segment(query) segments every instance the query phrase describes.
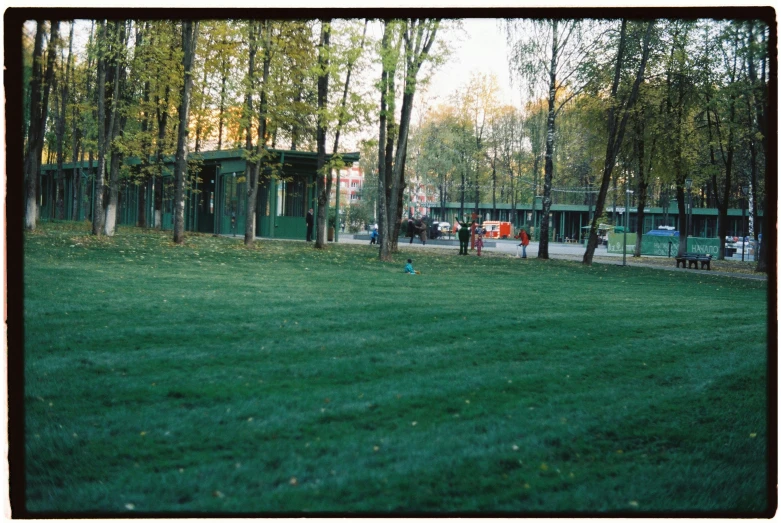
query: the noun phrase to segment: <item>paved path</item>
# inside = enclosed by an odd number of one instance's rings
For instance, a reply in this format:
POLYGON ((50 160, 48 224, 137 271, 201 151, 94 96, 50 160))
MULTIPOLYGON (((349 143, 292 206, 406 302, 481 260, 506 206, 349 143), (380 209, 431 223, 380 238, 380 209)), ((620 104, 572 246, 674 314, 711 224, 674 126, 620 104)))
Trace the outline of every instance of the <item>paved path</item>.
MULTIPOLYGON (((576 243, 562 243, 550 242, 548 248, 549 258, 581 262, 586 250, 584 245, 576 243)), ((430 241, 424 246, 417 237, 412 244, 407 241, 399 241, 399 250, 403 252, 407 251, 411 252, 420 249, 459 249, 458 244, 438 244, 434 241, 430 241)), ((484 247, 483 252, 515 256, 518 243, 516 240, 495 240, 495 246, 484 247)), ((608 253, 606 246, 599 246, 594 253, 593 263, 599 263, 623 265, 623 254, 608 253)), ((628 251, 626 258, 626 266, 645 267, 662 270, 676 270, 675 260, 671 258, 669 266, 635 261, 628 251)), ((767 280, 767 275, 759 274, 749 274, 719 271, 702 271, 702 274, 707 274, 715 276, 725 276, 757 280, 767 280)), ((348 233, 339 235, 339 243, 356 244, 369 244, 368 236, 364 238, 355 239, 353 235, 348 233)), ((532 259, 538 256, 539 242, 531 242, 527 247, 527 256, 532 259)), ((740 262, 739 258, 735 260, 725 259, 724 263, 740 262)), ((476 255, 476 251, 470 251, 470 255, 476 255)))
MULTIPOLYGON (((549 258, 581 262, 585 251, 585 246, 581 244, 571 244, 551 242, 548 250, 549 258)), ((435 241, 430 241, 424 246, 417 237, 411 245, 408 240, 399 242, 399 251, 404 252, 412 252, 422 249, 455 250, 459 248, 458 242, 448 242, 444 244, 439 244, 435 241)), ((496 246, 484 247, 484 252, 515 257, 516 252, 517 240, 490 240, 496 246)), ((608 253, 605 246, 601 246, 596 249, 593 259, 593 263, 623 265, 623 254, 608 253)), ((744 273, 720 271, 697 271, 700 275, 723 276, 755 280, 767 281, 767 275, 754 273, 744 273)), ((647 263, 640 261, 635 261, 631 254, 627 253, 625 265, 635 267, 645 267, 660 270, 678 270, 672 258, 669 264, 647 263)), ((361 244, 369 247, 369 237, 361 235, 356 239, 352 233, 340 233, 338 243, 347 244, 361 244)), ((538 242, 531 242, 527 247, 527 258, 537 258, 539 246, 538 242)), ((275 239, 264 238, 262 240, 283 241, 305 241, 303 240, 275 239)), ((739 256, 737 259, 725 259, 723 263, 731 263, 740 262, 739 256)), ((476 255, 476 251, 470 251, 470 255, 476 255)), ((236 239, 243 239, 243 236, 237 235, 236 239)))

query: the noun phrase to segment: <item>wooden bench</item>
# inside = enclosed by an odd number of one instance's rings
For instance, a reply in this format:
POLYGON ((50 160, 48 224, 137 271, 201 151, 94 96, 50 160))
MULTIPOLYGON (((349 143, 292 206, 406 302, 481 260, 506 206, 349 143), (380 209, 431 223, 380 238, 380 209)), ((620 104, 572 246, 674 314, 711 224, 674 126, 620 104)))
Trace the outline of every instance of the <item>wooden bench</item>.
POLYGON ((703 269, 707 266, 708 270, 710 270, 710 264, 712 256, 709 254, 701 254, 688 252, 680 256, 676 256, 676 268, 680 267, 687 268, 692 268, 692 264, 695 269, 703 269))

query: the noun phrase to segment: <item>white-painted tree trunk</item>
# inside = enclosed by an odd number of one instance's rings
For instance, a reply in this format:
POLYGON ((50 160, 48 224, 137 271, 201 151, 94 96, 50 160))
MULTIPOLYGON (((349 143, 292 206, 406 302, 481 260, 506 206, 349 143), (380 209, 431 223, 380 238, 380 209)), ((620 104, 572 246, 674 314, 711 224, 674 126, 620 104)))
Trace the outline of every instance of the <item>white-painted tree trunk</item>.
POLYGON ((38 213, 37 203, 35 197, 27 197, 27 210, 25 216, 25 225, 26 229, 31 231, 35 230, 36 224, 36 220, 38 213))
POLYGON ((115 232, 117 208, 115 204, 109 203, 106 210, 106 214, 104 228, 104 234, 107 236, 113 236, 114 232, 115 232))

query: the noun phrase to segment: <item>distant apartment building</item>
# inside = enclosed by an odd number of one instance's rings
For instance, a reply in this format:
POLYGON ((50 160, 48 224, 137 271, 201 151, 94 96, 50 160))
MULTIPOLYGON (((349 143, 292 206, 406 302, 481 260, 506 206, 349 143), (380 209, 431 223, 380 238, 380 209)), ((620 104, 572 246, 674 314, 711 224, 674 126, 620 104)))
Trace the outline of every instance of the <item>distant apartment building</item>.
MULTIPOLYGON (((341 208, 359 202, 361 198, 361 192, 364 182, 364 175, 358 164, 352 165, 354 166, 342 168, 339 173, 339 204, 341 208)), ((330 196, 330 202, 335 205, 336 197, 336 177, 334 180, 330 196)))

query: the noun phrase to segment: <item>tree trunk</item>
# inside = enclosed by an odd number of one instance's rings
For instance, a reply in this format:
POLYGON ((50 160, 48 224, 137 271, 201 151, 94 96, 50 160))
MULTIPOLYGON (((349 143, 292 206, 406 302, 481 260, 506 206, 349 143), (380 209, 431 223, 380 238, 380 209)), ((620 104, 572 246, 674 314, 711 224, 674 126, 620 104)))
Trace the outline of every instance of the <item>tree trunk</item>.
MULTIPOLYGON (((380 86, 381 96, 380 103, 379 126, 378 161, 378 182, 377 195, 379 242, 379 258, 383 261, 391 261, 389 246, 390 229, 386 181, 386 160, 385 156, 387 136, 387 107, 389 71, 383 60, 380 86)), ((391 29, 390 22, 386 20, 381 45, 381 53, 386 54, 389 48, 391 29)))
POLYGON ((548 71, 549 77, 548 115, 546 131, 545 155, 543 189, 542 214, 540 222, 540 229, 538 258, 549 259, 548 249, 549 237, 549 217, 551 202, 551 190, 553 171, 553 147, 555 132, 555 96, 557 87, 556 82, 558 42, 558 21, 554 19, 552 23, 552 30, 553 34, 551 59, 548 71))
MULTIPOLYGON (((639 96, 639 88, 643 81, 645 67, 648 60, 650 39, 653 23, 648 21, 643 41, 642 56, 630 95, 624 107, 616 106, 611 103, 608 114, 608 139, 602 180, 598 195, 593 219, 590 228, 588 243, 582 262, 589 266, 592 262, 594 252, 597 246, 598 218, 603 212, 608 188, 619 150, 620 150, 629 116, 639 96)), ((627 22, 624 18, 622 24, 613 82, 610 99, 611 102, 616 102, 626 44, 626 30, 627 22)))
POLYGON ((59 93, 59 109, 56 128, 57 142, 57 192, 56 215, 57 219, 62 220, 65 218, 66 199, 65 192, 65 177, 63 169, 64 155, 65 120, 66 120, 70 82, 70 73, 72 61, 72 47, 74 28, 74 24, 70 23, 69 52, 64 81, 63 80, 59 93))
POLYGON ((330 45, 330 18, 321 20, 321 32, 318 57, 319 72, 317 80, 318 96, 317 94, 318 106, 316 138, 317 144, 317 182, 318 204, 316 224, 316 237, 315 248, 322 249, 326 247, 326 240, 327 208, 329 195, 326 191, 326 176, 330 174, 325 162, 326 146, 327 118, 325 112, 327 104, 329 74, 328 70, 329 62, 328 54, 330 45))
POLYGON ((184 81, 182 88, 178 114, 179 118, 177 148, 175 168, 174 223, 174 229, 173 242, 180 245, 184 240, 185 177, 187 173, 187 147, 188 125, 190 99, 193 81, 192 76, 192 70, 198 35, 198 21, 182 20, 182 36, 184 81))
MULTIPOLYGON (((635 149, 635 154, 638 166, 637 171, 637 180, 638 200, 636 242, 635 244, 634 257, 641 257, 645 212, 645 208, 647 197, 647 189, 648 185, 647 176, 645 170, 645 151, 644 128, 644 113, 642 110, 636 122, 635 149)), ((625 212, 629 213, 628 206, 625 212)))
MULTIPOLYGON (((255 152, 257 158, 249 168, 247 214, 245 228, 245 245, 250 246, 254 243, 256 232, 257 199, 259 188, 259 179, 262 169, 263 153, 266 147, 267 111, 267 86, 270 68, 271 55, 269 50, 271 39, 269 21, 265 20, 262 34, 266 40, 263 49, 263 65, 262 82, 260 94, 260 109, 257 140, 255 152)), ((262 36, 259 24, 257 30, 258 37, 262 36)), ((254 63, 254 52, 250 57, 254 63)), ((248 143, 250 146, 252 141, 248 139, 248 143)), ((250 126, 248 133, 252 131, 250 126)))
MULTIPOLYGON (((718 222, 719 250, 718 259, 723 261, 725 253, 725 240, 728 225, 727 221, 730 196, 732 188, 732 173, 734 160, 735 138, 735 132, 734 127, 736 107, 736 96, 733 90, 729 97, 729 116, 727 122, 727 138, 726 157, 724 160, 725 176, 725 180, 723 188, 723 196, 718 207, 718 222)), ((730 84, 734 84, 737 80, 737 60, 738 34, 735 33, 733 44, 733 64, 731 73, 730 84)))
POLYGON ((54 63, 58 41, 59 22, 52 22, 50 39, 48 49, 46 71, 41 82, 42 43, 45 31, 42 20, 38 20, 33 55, 33 74, 31 88, 30 117, 30 125, 28 131, 27 158, 25 164, 27 183, 27 202, 25 228, 34 231, 38 215, 38 185, 45 130, 48 113, 48 101, 50 88, 53 79, 54 63))
POLYGON ((105 120, 106 116, 106 60, 108 39, 107 34, 107 23, 101 19, 98 23, 98 35, 96 39, 98 50, 97 77, 97 100, 98 116, 97 121, 98 141, 98 162, 94 190, 93 213, 92 234, 98 236, 102 234, 104 221, 103 204, 107 145, 105 120))
POLYGON ((39 126, 41 110, 42 68, 41 64, 42 56, 42 48, 44 32, 43 22, 38 19, 34 43, 33 58, 33 66, 30 91, 30 112, 25 163, 26 191, 26 205, 25 226, 26 230, 34 230, 36 225, 37 207, 37 196, 38 174, 39 167, 36 163, 38 144, 42 139, 43 133, 39 126))
POLYGON ((119 137, 123 123, 123 116, 119 114, 119 100, 123 95, 126 71, 122 63, 122 56, 126 43, 126 27, 124 21, 116 21, 114 30, 116 51, 114 57, 114 79, 112 93, 112 104, 109 127, 110 136, 108 146, 111 152, 111 157, 109 173, 108 195, 108 202, 104 226, 104 233, 108 236, 113 236, 116 229, 118 206, 119 182, 119 171, 122 155, 115 141, 119 137))

